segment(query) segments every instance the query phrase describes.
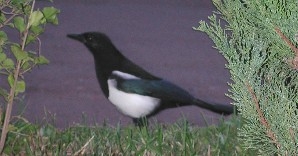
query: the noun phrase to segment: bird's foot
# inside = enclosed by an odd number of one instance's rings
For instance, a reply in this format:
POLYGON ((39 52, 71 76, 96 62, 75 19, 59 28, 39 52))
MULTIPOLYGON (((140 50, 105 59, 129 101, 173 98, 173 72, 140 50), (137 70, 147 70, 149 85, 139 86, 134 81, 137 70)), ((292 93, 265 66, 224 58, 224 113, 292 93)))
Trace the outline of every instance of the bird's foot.
POLYGON ((147 127, 148 125, 148 121, 146 117, 143 117, 139 118, 133 118, 133 123, 136 125, 134 126, 143 127, 147 127))

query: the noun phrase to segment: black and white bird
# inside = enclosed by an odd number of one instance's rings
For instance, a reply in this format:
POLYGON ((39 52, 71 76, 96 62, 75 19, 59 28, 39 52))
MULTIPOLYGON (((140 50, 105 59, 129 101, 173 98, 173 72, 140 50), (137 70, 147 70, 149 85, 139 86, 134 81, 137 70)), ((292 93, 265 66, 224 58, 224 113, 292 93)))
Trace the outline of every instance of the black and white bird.
POLYGON ((109 37, 102 33, 96 32, 88 32, 81 34, 69 34, 68 37, 81 42, 87 47, 92 54, 94 58, 96 73, 100 86, 105 96, 111 103, 117 107, 120 112, 132 118, 134 123, 137 125, 143 125, 146 118, 151 116, 166 108, 171 108, 179 106, 191 105, 195 105, 224 115, 228 115, 234 113, 234 106, 232 105, 211 104, 196 98, 183 89, 174 84, 159 77, 153 75, 148 72, 125 57, 115 46, 109 38, 109 37))

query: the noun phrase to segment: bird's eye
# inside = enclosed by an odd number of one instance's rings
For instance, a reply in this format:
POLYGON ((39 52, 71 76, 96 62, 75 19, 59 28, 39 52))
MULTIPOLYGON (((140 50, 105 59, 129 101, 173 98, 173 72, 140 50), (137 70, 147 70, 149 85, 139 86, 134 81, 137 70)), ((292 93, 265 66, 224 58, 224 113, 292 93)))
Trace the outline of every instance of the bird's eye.
POLYGON ((91 35, 87 35, 86 38, 87 41, 92 41, 93 40, 93 36, 91 35))

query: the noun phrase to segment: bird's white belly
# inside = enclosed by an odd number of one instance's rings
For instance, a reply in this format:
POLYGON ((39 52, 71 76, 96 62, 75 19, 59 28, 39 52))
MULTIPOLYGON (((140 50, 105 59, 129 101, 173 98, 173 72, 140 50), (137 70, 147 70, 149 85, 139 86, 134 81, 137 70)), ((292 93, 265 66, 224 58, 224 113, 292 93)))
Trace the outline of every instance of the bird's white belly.
POLYGON ((121 91, 116 88, 117 83, 115 80, 111 79, 108 82, 109 96, 108 98, 111 102, 113 104, 124 114, 133 118, 138 118, 143 117, 148 115, 154 111, 155 108, 159 106, 160 100, 157 98, 130 93, 128 93, 121 91))

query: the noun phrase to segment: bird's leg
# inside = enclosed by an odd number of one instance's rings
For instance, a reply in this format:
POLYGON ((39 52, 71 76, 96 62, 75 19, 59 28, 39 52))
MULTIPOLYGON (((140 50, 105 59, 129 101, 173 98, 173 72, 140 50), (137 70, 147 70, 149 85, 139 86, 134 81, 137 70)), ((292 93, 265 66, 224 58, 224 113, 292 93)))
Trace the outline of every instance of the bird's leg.
POLYGON ((133 118, 133 123, 136 125, 134 126, 143 127, 147 127, 148 125, 148 121, 146 117, 143 117, 139 118, 133 118))

